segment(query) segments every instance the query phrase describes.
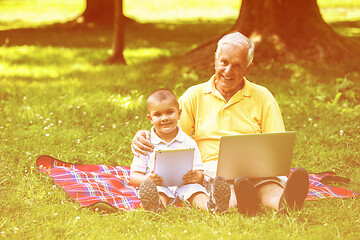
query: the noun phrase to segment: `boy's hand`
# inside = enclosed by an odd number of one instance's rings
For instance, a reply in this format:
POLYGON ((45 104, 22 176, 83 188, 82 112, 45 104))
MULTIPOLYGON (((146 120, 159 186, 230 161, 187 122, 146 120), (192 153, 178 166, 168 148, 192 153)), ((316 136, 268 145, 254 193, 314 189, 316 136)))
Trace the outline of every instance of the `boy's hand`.
POLYGON ((185 176, 184 174, 183 181, 186 183, 184 184, 199 183, 202 181, 202 176, 201 172, 199 172, 196 170, 190 170, 185 176))
POLYGON ((155 185, 159 186, 163 184, 163 180, 162 177, 159 176, 159 175, 152 173, 150 174, 146 177, 149 177, 147 178, 153 181, 155 185))
POLYGON ((150 131, 144 130, 139 130, 135 135, 132 141, 131 146, 132 153, 137 157, 139 157, 139 154, 145 155, 145 157, 148 153, 149 152, 153 152, 154 148, 154 146, 149 142, 150 138, 150 131))

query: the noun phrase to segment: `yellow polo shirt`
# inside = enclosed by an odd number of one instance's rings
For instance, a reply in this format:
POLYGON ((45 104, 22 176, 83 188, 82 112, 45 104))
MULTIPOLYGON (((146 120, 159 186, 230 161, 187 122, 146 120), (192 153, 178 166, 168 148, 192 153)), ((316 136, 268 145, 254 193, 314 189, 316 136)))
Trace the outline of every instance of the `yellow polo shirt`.
POLYGON ((245 83, 243 89, 239 90, 227 103, 224 98, 215 88, 214 80, 216 76, 212 76, 212 78, 207 82, 197 85, 191 87, 180 97, 179 101, 182 112, 181 118, 179 124, 184 132, 193 138, 197 143, 201 153, 202 160, 204 163, 218 159, 218 154, 220 137, 226 135, 277 132, 285 131, 284 125, 280 109, 272 94, 266 88, 250 82, 244 78, 245 83))

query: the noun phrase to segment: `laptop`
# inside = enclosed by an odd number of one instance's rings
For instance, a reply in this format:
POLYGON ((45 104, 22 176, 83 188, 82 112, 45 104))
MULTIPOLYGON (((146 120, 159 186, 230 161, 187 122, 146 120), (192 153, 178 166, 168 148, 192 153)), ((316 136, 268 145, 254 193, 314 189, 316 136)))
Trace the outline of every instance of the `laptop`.
POLYGON ((280 176, 287 176, 290 172, 292 158, 295 140, 295 134, 294 130, 289 132, 268 133, 221 136, 220 141, 219 154, 218 159, 216 176, 221 176, 230 181, 234 180, 238 177, 257 178, 280 176))
POLYGON ((154 173, 155 173, 162 177, 164 186, 179 186, 184 184, 182 179, 184 175, 188 173, 191 169, 192 171, 195 151, 193 147, 188 149, 173 149, 159 150, 155 150, 155 154, 154 173))

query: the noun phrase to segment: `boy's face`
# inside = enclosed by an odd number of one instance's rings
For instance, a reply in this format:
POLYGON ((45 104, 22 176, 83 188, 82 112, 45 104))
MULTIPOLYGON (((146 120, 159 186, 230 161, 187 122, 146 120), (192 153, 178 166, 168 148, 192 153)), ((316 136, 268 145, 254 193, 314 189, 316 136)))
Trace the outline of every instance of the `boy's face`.
POLYGON ((177 130, 176 127, 180 118, 181 114, 181 110, 179 110, 177 103, 172 99, 168 99, 161 101, 157 101, 155 100, 150 103, 148 107, 148 118, 150 121, 155 127, 156 132, 161 134, 161 133, 165 134, 170 133, 177 130))

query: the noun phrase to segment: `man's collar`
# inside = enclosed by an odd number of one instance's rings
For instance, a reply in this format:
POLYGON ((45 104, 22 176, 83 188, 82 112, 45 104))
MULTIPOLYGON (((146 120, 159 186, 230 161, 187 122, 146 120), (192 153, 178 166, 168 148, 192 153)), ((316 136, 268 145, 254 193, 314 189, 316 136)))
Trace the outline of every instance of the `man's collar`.
MULTIPOLYGON (((215 93, 216 90, 215 85, 215 80, 216 76, 214 74, 209 81, 205 83, 204 93, 207 94, 211 93, 215 93)), ((236 93, 241 92, 242 95, 248 97, 246 96, 251 96, 251 91, 249 86, 250 82, 244 77, 244 87, 236 93)))
POLYGON ((205 83, 204 93, 207 94, 214 92, 215 92, 215 75, 213 75, 210 80, 205 83))
MULTIPOLYGON (((161 144, 159 143, 163 142, 167 144, 169 144, 168 143, 161 139, 155 132, 155 128, 154 125, 151 129, 151 142, 154 144, 161 144)), ((181 129, 182 128, 178 125, 177 124, 178 132, 176 136, 171 142, 172 142, 176 141, 181 142, 185 141, 186 135, 181 129)))
POLYGON ((250 86, 250 83, 244 76, 243 80, 244 78, 244 85, 242 89, 239 91, 242 91, 243 96, 247 97, 251 96, 251 90, 249 84, 250 86))

